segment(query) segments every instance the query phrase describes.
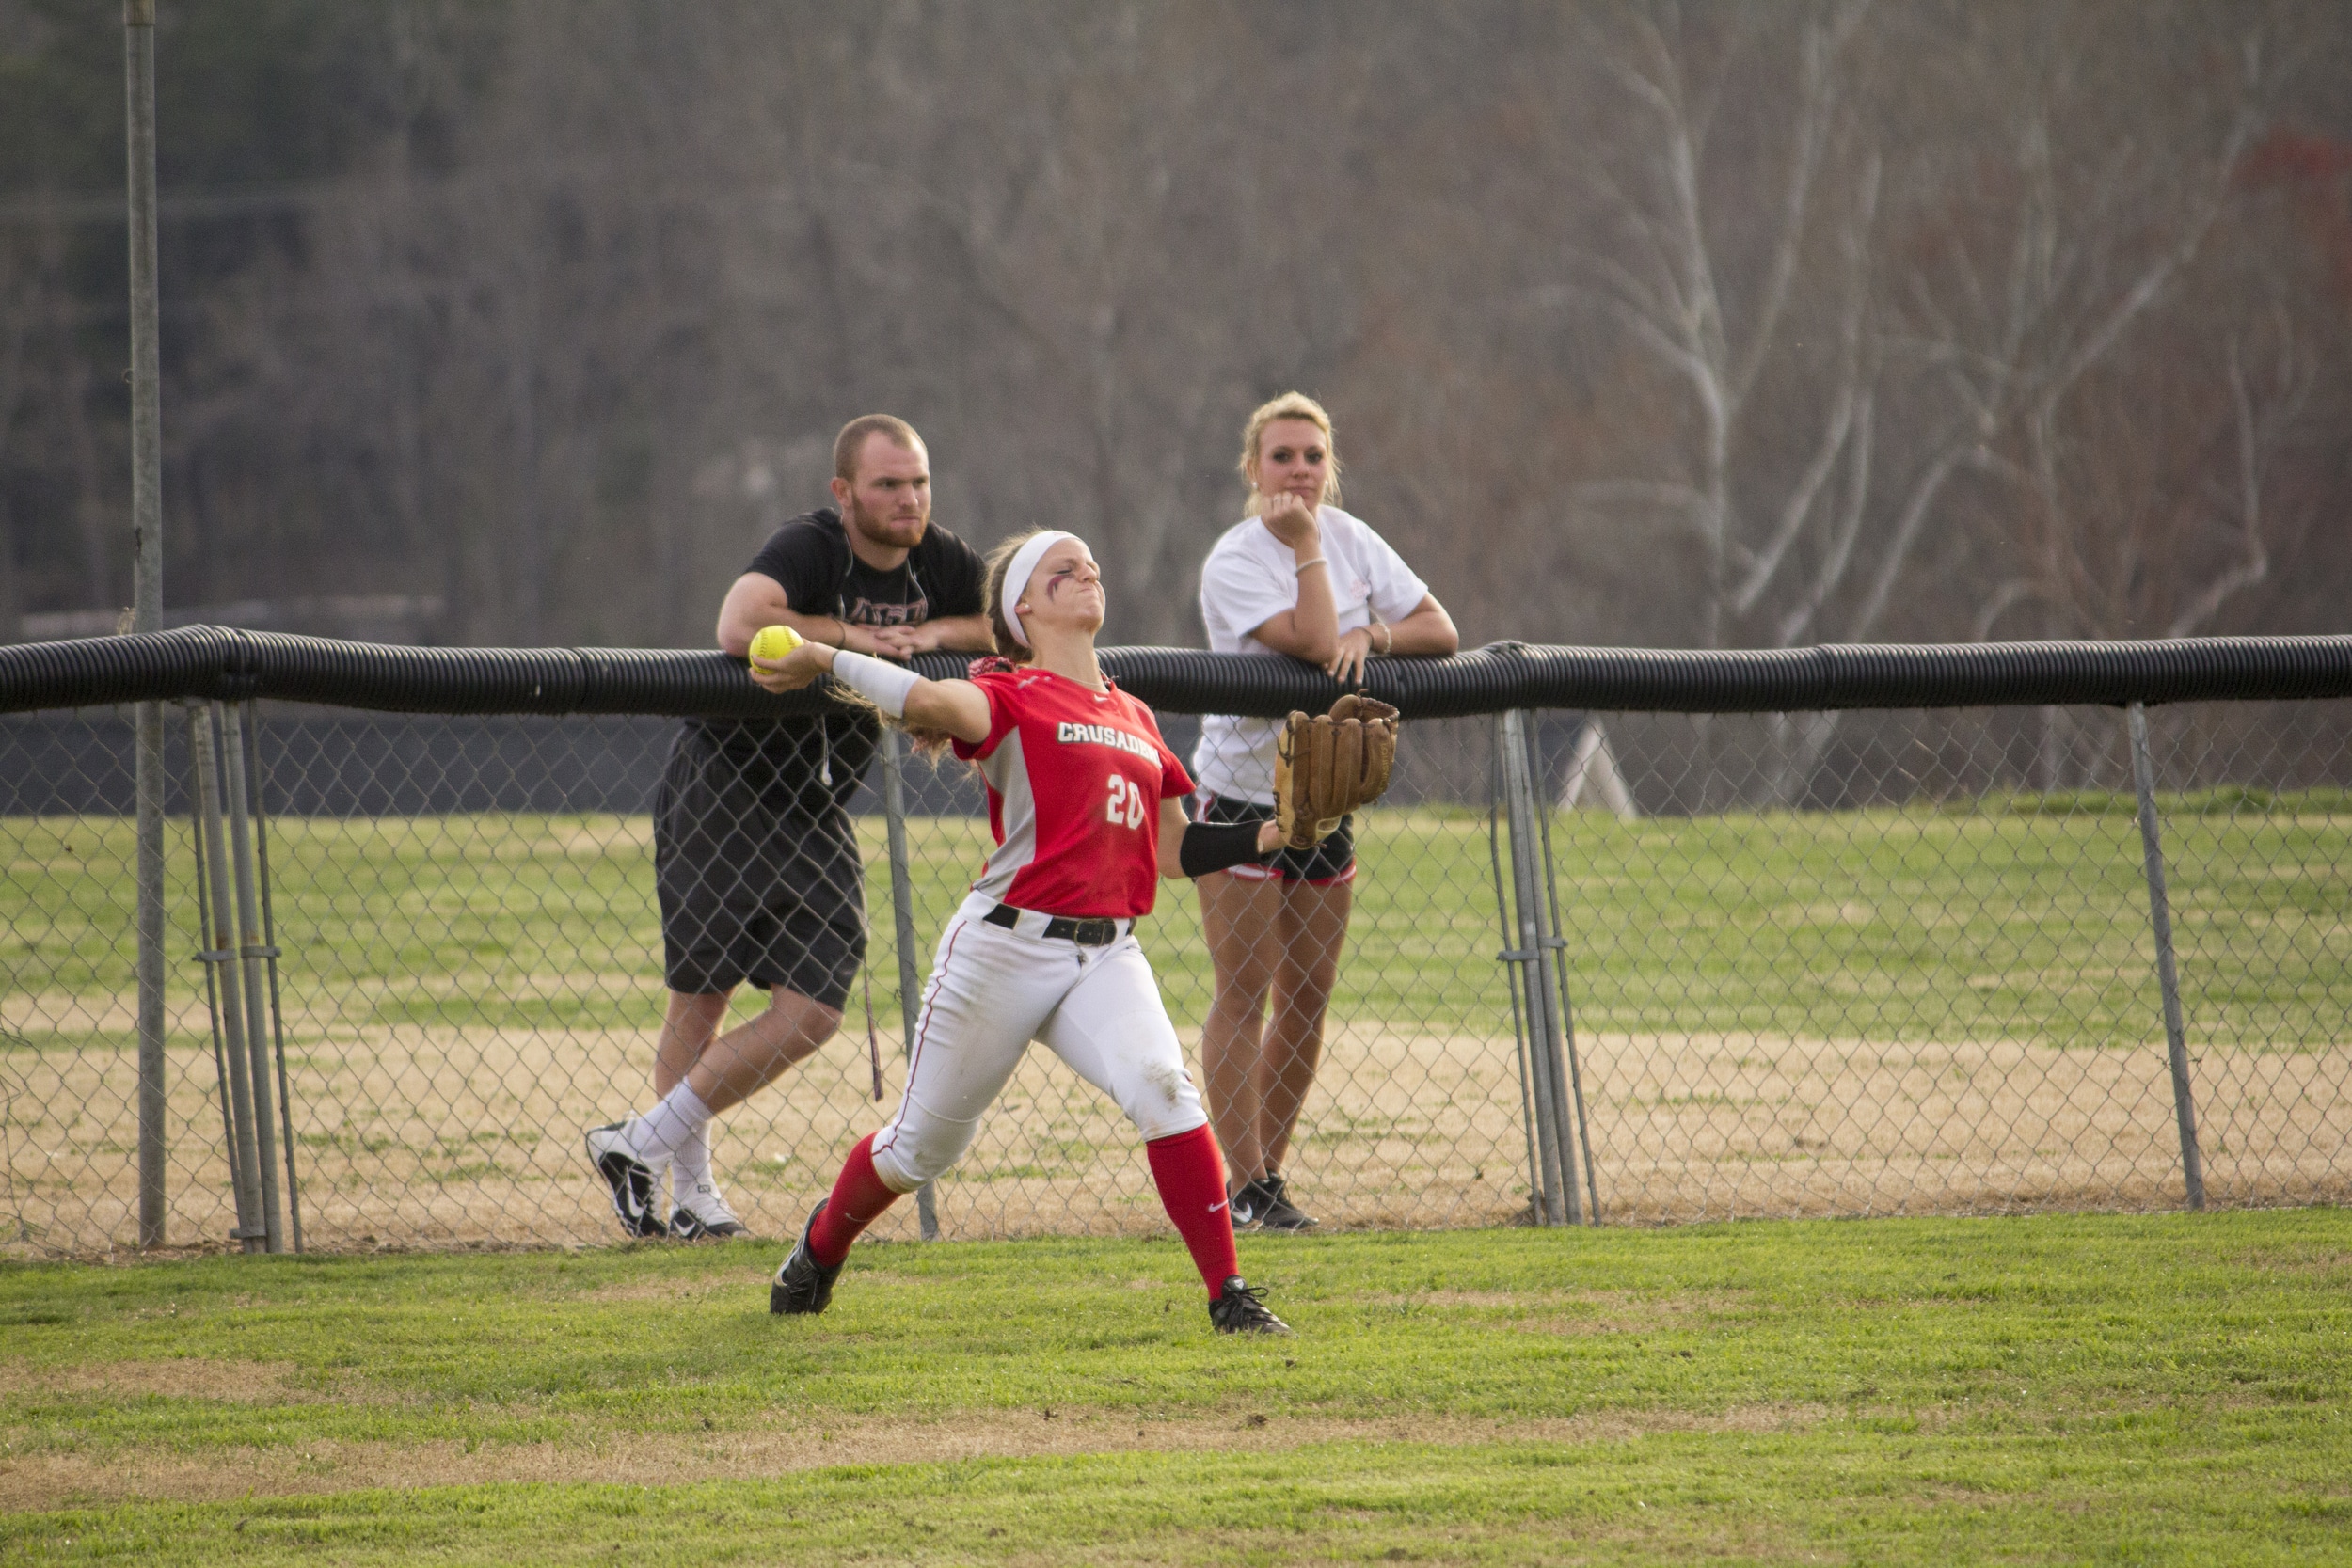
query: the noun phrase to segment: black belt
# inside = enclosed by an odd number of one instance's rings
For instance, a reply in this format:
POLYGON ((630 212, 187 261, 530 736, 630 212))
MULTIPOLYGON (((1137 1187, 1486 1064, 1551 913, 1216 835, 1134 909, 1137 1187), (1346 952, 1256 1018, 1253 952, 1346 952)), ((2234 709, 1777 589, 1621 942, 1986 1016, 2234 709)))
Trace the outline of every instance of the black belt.
MULTIPOLYGON (((1048 915, 1043 934, 1048 939, 1072 941, 1082 945, 1098 946, 1110 944, 1119 939, 1119 921, 1104 917, 1078 918, 1048 915)), ((1017 929, 1023 910, 1000 902, 983 917, 984 923, 1009 929, 1017 929)))

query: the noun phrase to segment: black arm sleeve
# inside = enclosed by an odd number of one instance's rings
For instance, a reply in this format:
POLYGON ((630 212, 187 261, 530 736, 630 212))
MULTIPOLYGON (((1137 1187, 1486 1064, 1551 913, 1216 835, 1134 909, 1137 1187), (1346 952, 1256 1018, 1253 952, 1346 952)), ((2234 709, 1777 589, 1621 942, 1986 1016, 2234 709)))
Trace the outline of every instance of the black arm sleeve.
POLYGON ((1214 824, 1196 821, 1187 823, 1179 844, 1180 867, 1186 878, 1197 878, 1247 863, 1256 863, 1262 859, 1256 844, 1262 822, 1214 824))

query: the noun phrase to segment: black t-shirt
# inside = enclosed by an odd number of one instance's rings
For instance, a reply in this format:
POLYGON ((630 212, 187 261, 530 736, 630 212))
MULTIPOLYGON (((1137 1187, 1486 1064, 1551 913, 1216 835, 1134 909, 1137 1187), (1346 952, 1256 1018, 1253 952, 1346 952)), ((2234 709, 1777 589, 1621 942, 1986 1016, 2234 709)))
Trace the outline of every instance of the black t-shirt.
MULTIPOLYGON (((838 512, 828 507, 792 519, 777 530, 746 568, 779 582, 793 611, 803 615, 832 616, 861 626, 908 626, 944 617, 977 615, 983 610, 985 565, 978 554, 950 531, 933 523, 898 569, 878 572, 854 555, 838 512)), ((771 809, 811 815, 851 798, 879 741, 879 725, 871 712, 839 712, 815 718, 776 721, 693 720, 688 725, 715 742, 728 763, 758 790, 771 809)))

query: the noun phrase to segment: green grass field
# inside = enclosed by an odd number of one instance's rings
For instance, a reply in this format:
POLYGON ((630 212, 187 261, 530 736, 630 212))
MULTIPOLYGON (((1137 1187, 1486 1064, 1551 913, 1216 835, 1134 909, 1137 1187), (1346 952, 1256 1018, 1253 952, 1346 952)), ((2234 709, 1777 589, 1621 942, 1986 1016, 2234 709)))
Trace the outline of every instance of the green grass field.
POLYGON ((1300 1331, 1281 1342, 1216 1338, 1174 1243, 1104 1241, 861 1247, 827 1316, 782 1322, 764 1311, 775 1247, 702 1246, 553 1253, 0 1266, 0 1560, 12 1562, 926 1563, 1689 1562, 2313 1563, 2352 1560, 2352 1212, 2309 1210, 2201 1215, 1753 1224, 1665 1230, 1244 1238, 1244 1264, 1300 1331))
MULTIPOLYGON (((2128 797, 2074 794, 1837 813, 1744 813, 1628 823, 1580 813, 1552 823, 1568 963, 1603 1210, 1617 1219, 2165 1205, 2179 1200, 2178 1151, 2137 827, 2128 797)), ((294 1116, 314 1245, 596 1240, 606 1224, 576 1160, 576 1132, 640 1101, 663 997, 645 818, 483 815, 277 821, 272 840, 294 1116)), ((1525 1139, 1484 813, 1414 808, 1364 814, 1358 899, 1321 1075, 1293 1160, 1334 1224, 1380 1227, 1496 1223, 1525 1202, 1525 1139)), ((2163 800, 2186 1021, 2209 1181, 2227 1205, 2343 1198, 2352 1106, 2352 812, 2341 791, 2269 796, 2229 790, 2163 800)), ((0 1194, 0 1250, 87 1255, 128 1243, 135 1129, 129 827, 109 819, 0 819, 0 1130, 10 1179, 0 1194)), ((953 1235, 1152 1229, 1159 1224, 1123 1130, 1074 1079, 1039 1068, 958 1172, 953 1235)), ((849 1141, 871 1124, 862 995, 853 990, 842 1037, 807 1070, 734 1118, 720 1169, 767 1235, 787 1232, 849 1141)), ((219 1131, 183 822, 172 824, 171 1240, 220 1235, 219 1131)), ((918 973, 982 852, 985 828, 969 818, 912 822, 918 973)), ((1170 885, 1142 936, 1180 1029, 1197 1027, 1210 996, 1195 897, 1170 885)), ((897 946, 880 820, 866 820, 873 998, 886 1081, 899 1062, 897 946)))
MULTIPOLYGON (((1556 818, 1555 846, 1573 990, 1588 1025, 1624 1031, 1743 1031, 1878 1039, 2026 1039, 2059 1048, 2160 1037, 2139 841, 2128 797, 2072 795, 1830 814, 1749 813, 1624 824, 1584 813, 1556 818)), ((289 819, 274 824, 277 903, 292 992, 306 999, 365 992, 358 1022, 533 1027, 609 1022, 616 994, 657 1002, 660 951, 644 819, 489 814, 419 818, 289 819)), ((2342 1041, 2352 1015, 2352 805, 2334 790, 2272 797, 2231 791, 2164 800, 2173 906, 2191 1025, 2211 1040, 2288 1051, 2342 1041)), ((1502 998, 1493 957, 1501 943, 1484 814, 1417 809, 1366 813, 1358 911, 1337 1010, 1440 1030, 1490 1027, 1502 998)), ((121 994, 131 988, 129 824, 98 818, 0 821, 0 976, 34 992, 121 994)), ((919 819, 912 825, 919 965, 986 848, 985 825, 971 819, 919 819)), ((1208 990, 1195 899, 1169 886, 1146 934, 1180 1022, 1196 1022, 1208 990)), ((879 818, 864 821, 884 1023, 897 1020, 887 874, 879 818)), ((176 946, 196 946, 184 823, 172 824, 176 946)), ((57 1047, 103 1042, 106 1030, 14 1022, 18 1044, 57 1047)))

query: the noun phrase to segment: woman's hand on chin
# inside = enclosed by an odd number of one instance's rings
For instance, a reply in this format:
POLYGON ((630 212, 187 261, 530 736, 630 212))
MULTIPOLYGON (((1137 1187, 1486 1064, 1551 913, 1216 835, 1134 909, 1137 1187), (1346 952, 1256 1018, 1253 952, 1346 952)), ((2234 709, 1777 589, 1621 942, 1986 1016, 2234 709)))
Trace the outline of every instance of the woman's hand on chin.
POLYGON ((1295 494, 1285 491, 1267 498, 1260 518, 1277 539, 1294 550, 1319 545, 1319 531, 1315 508, 1295 494))

